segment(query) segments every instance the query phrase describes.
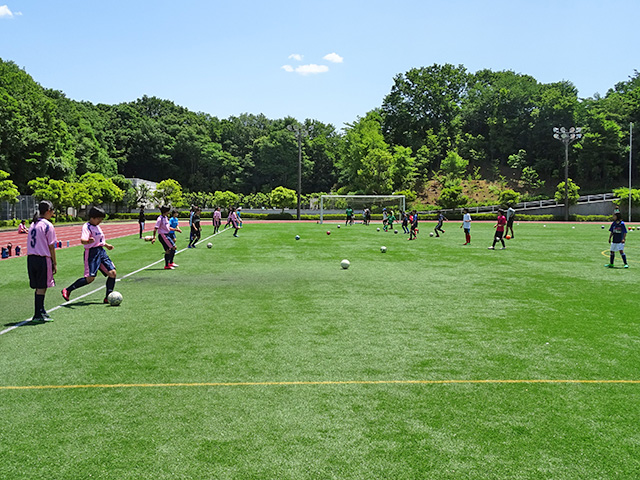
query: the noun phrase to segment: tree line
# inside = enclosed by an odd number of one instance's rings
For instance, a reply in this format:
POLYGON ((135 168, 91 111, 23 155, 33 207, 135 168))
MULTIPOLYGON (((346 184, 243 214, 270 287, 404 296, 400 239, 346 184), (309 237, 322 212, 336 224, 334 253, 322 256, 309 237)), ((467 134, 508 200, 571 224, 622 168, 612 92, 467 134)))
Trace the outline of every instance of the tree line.
MULTIPOLYGON (((568 81, 544 84, 527 75, 506 71, 468 72, 463 65, 436 65, 412 69, 396 76, 380 107, 359 117, 339 132, 333 125, 306 118, 301 124, 295 118, 269 119, 263 115, 242 114, 224 119, 183 108, 168 100, 145 96, 133 102, 110 105, 73 101, 62 92, 44 88, 13 62, 0 60, 0 168, 20 193, 32 193, 44 182, 51 188, 56 180, 75 185, 75 202, 82 202, 83 188, 77 185, 91 183, 91 175, 97 174, 113 181, 124 197, 129 187, 121 182, 124 177, 138 177, 157 182, 172 178, 190 196, 230 191, 243 195, 266 195, 277 187, 297 189, 298 143, 297 135, 300 131, 302 150, 302 189, 304 193, 317 192, 384 194, 403 192, 413 195, 430 179, 482 178, 505 181, 509 186, 528 192, 553 191, 557 183, 563 179, 564 146, 552 137, 552 126, 583 126, 583 139, 570 147, 570 176, 574 182, 594 190, 611 189, 627 183, 629 124, 640 120, 640 76, 637 71, 627 80, 614 85, 605 95, 580 100, 575 87, 568 81)), ((634 142, 634 155, 637 159, 638 142, 634 142)))

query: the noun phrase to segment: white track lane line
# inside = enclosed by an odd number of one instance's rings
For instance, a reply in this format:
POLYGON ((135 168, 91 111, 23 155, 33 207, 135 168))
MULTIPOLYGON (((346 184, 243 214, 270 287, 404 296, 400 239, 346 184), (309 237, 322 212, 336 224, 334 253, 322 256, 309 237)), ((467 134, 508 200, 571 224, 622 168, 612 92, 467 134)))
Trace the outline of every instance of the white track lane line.
MULTIPOLYGON (((105 288, 104 284, 103 286, 99 287, 92 291, 86 293, 69 301, 54 307, 48 310, 49 312, 53 312, 61 308, 66 305, 70 304, 95 293, 105 288)), ((119 281, 142 271, 143 271, 164 261, 164 259, 161 259, 137 270, 129 273, 116 280, 119 281)), ((3 335, 19 327, 23 326, 32 321, 32 317, 17 324, 0 331, 0 335, 3 335)), ((221 230, 217 233, 209 236, 200 240, 197 244, 202 243, 209 239, 226 231, 232 228, 221 230)), ((176 252, 176 255, 188 250, 184 248, 176 252)))

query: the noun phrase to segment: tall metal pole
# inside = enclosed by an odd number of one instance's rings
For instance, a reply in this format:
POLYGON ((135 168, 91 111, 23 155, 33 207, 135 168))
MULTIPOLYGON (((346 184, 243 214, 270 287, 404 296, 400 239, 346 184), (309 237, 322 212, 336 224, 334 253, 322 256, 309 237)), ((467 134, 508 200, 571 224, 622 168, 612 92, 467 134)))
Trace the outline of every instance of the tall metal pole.
POLYGON ((565 203, 565 221, 569 221, 569 209, 568 188, 568 168, 569 164, 568 159, 568 152, 569 142, 565 142, 565 193, 564 197, 565 203))
POLYGON ((630 122, 630 130, 629 153, 629 209, 629 215, 628 220, 630 224, 632 215, 632 196, 631 192, 632 186, 632 142, 633 128, 633 124, 634 123, 630 122))
POLYGON ((298 171, 297 204, 297 220, 300 220, 301 216, 301 185, 302 169, 301 171, 302 156, 301 139, 302 133, 299 127, 297 130, 298 144, 299 150, 298 167, 298 171))

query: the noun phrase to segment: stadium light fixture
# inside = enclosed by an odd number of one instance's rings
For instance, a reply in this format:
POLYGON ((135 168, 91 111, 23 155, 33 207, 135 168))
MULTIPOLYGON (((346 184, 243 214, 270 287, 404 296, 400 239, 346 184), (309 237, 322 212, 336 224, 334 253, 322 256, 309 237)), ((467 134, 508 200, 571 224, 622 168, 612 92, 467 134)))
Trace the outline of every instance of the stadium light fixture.
POLYGON ((571 143, 582 138, 582 127, 571 127, 568 129, 564 127, 553 127, 553 136, 554 138, 563 142, 565 146, 565 193, 564 197, 565 205, 565 221, 568 221, 569 217, 568 183, 568 148, 571 143))

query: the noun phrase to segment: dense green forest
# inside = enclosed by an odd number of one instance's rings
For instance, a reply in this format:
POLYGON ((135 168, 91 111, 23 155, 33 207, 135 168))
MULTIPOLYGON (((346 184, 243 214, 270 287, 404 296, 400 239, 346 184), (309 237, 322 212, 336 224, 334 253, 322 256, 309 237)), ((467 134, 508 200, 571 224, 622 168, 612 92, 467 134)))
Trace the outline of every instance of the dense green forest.
MULTIPOLYGON (((570 80, 543 85, 530 76, 508 71, 482 70, 474 73, 450 64, 416 68, 394 77, 391 89, 377 110, 366 112, 342 130, 310 118, 299 125, 295 118, 269 119, 261 114, 242 114, 225 119, 177 106, 172 101, 145 96, 133 102, 109 105, 80 102, 67 98, 63 92, 44 88, 13 62, 0 60, 0 170, 5 171, 21 193, 32 193, 35 178, 75 182, 88 173, 99 173, 108 178, 137 177, 158 182, 174 178, 186 192, 232 191, 243 194, 269 192, 279 186, 297 188, 298 145, 295 128, 302 129, 302 192, 324 192, 385 194, 400 191, 418 191, 433 177, 507 179, 510 187, 531 193, 553 189, 563 178, 564 146, 551 135, 553 126, 581 126, 585 130, 582 140, 571 145, 570 177, 585 189, 602 192, 627 183, 630 121, 640 126, 640 73, 615 85, 603 97, 580 99, 570 80)), ((638 142, 634 142, 634 158, 638 158, 638 142)))

